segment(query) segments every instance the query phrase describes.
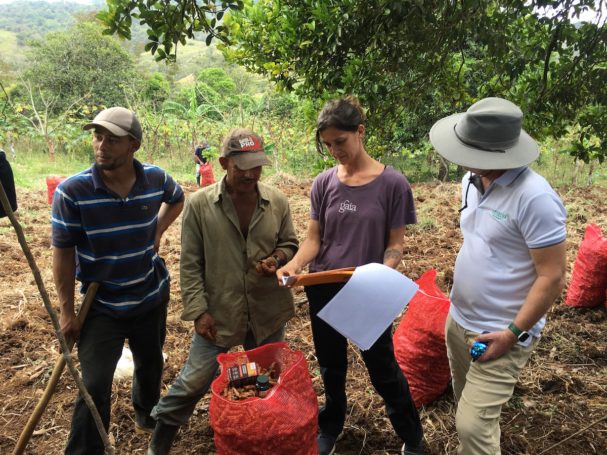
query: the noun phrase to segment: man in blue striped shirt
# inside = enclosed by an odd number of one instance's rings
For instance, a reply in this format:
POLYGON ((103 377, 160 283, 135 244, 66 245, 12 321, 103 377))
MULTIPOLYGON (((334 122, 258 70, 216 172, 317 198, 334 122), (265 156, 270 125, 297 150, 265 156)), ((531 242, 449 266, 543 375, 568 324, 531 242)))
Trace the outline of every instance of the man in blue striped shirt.
MULTIPOLYGON (((109 429, 112 378, 126 338, 133 354, 135 366, 132 395, 136 426, 140 429, 152 431, 155 423, 149 414, 159 397, 163 364, 162 349, 164 342, 170 278, 164 262, 158 254, 161 236, 180 213, 183 207, 184 194, 180 186, 161 168, 142 164, 133 157, 143 140, 141 127, 135 113, 121 107, 113 107, 100 112, 84 129, 93 129, 92 139, 95 162, 92 167, 69 178, 58 186, 53 200, 52 213, 53 273, 61 309, 60 324, 65 337, 78 340, 78 353, 84 382, 99 411, 106 429, 109 429), (99 282, 100 286, 87 318, 81 328, 77 321, 74 309, 75 278, 82 283, 81 292, 85 292, 90 282, 99 282)), ((104 447, 91 415, 81 396, 76 401, 71 430, 65 454, 104 454, 104 447)))

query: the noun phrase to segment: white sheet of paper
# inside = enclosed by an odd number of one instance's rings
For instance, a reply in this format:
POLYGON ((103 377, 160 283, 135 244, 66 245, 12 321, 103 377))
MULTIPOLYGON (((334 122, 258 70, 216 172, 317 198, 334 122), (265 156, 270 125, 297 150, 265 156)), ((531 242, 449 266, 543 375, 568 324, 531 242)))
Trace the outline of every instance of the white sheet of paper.
POLYGON ((282 282, 283 286, 287 286, 291 285, 296 282, 297 277, 295 276, 283 276, 282 278, 282 282))
POLYGON ((349 339, 362 350, 368 350, 403 310, 416 292, 419 286, 407 277, 393 269, 382 264, 373 263, 355 268, 355 272, 346 284, 324 308, 317 315, 341 334, 349 339))

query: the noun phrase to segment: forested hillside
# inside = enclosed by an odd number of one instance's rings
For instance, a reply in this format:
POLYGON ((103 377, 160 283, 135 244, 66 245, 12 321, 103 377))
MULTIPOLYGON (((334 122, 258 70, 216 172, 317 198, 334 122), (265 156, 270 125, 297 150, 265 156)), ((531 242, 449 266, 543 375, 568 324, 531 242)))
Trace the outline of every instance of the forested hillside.
POLYGON ((40 40, 50 31, 66 29, 76 23, 75 15, 90 13, 103 7, 106 3, 101 0, 91 1, 91 4, 63 2, 52 3, 34 0, 0 4, 0 30, 12 32, 16 35, 18 44, 23 46, 29 40, 40 40))

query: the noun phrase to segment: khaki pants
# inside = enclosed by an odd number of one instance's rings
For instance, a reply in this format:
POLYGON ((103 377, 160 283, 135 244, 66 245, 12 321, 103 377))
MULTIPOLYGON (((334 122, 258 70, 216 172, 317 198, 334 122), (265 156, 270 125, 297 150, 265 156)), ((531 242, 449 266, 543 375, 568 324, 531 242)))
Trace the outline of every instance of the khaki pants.
POLYGON ((536 337, 528 347, 516 345, 501 358, 487 362, 472 362, 469 349, 475 337, 480 334, 465 329, 454 321, 449 314, 446 324, 446 341, 455 398, 457 402, 456 427, 460 443, 457 452, 461 455, 500 455, 500 431, 499 420, 502 407, 511 397, 520 372, 534 349, 537 342, 536 337))

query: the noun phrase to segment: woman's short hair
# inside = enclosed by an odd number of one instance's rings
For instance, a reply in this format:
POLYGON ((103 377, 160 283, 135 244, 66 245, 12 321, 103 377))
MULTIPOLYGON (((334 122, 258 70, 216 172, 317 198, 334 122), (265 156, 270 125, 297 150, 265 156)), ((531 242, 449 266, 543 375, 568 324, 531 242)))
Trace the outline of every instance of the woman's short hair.
POLYGON ((356 131, 361 124, 365 125, 366 117, 364 111, 357 98, 353 96, 347 96, 347 97, 331 100, 326 103, 323 107, 317 118, 316 133, 316 143, 317 151, 322 154, 323 152, 322 142, 320 138, 320 133, 327 128, 333 127, 340 130, 353 132, 356 131))

